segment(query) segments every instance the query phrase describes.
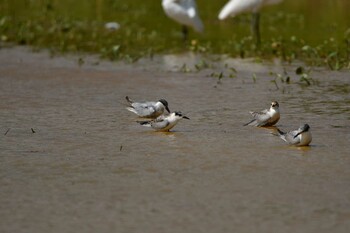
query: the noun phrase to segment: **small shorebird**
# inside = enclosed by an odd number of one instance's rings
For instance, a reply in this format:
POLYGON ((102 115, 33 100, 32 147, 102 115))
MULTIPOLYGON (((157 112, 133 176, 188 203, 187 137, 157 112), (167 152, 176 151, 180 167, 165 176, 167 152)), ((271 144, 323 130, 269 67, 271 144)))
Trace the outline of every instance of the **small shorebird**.
POLYGON ((188 34, 188 26, 192 27, 195 31, 199 32, 203 32, 204 28, 202 21, 199 16, 195 0, 162 0, 162 6, 166 15, 170 18, 179 23, 182 25, 182 31, 184 39, 185 40, 187 40, 188 34))
POLYGON ((167 110, 170 114, 169 106, 168 108, 168 103, 166 100, 162 99, 156 102, 135 102, 131 100, 127 95, 126 99, 128 103, 128 107, 126 109, 136 114, 141 117, 151 118, 155 118, 159 116, 164 113, 164 110, 167 110))
POLYGON ((280 138, 286 142, 291 145, 300 146, 305 146, 309 145, 312 140, 312 136, 310 130, 310 126, 307 124, 305 124, 301 126, 300 125, 299 129, 293 131, 287 132, 286 133, 281 131, 282 130, 277 129, 278 134, 277 134, 280 138))
POLYGON ((246 12, 252 12, 251 30, 255 37, 257 45, 261 44, 260 43, 260 30, 259 28, 260 14, 259 12, 261 7, 265 5, 276 4, 282 1, 283 0, 230 0, 221 10, 218 16, 219 20, 223 20, 230 16, 233 17, 241 13, 246 12))
POLYGON ((249 125, 261 127, 270 126, 272 126, 277 123, 280 118, 279 105, 277 101, 273 101, 271 104, 271 105, 270 109, 266 109, 260 112, 250 112, 254 118, 249 122, 245 124, 244 125, 244 126, 249 125))
POLYGON ((148 127, 150 127, 157 131, 168 131, 174 127, 178 122, 180 120, 184 118, 185 119, 190 119, 186 116, 182 115, 182 113, 180 112, 173 112, 166 116, 164 115, 162 115, 157 118, 153 120, 147 121, 137 121, 142 125, 148 127))

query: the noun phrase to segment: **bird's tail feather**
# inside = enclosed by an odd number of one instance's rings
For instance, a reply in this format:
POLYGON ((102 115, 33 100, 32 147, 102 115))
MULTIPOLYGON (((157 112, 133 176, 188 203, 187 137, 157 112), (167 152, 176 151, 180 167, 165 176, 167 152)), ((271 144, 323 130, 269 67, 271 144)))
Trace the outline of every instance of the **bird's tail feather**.
POLYGON ((284 132, 283 132, 276 127, 275 128, 271 133, 271 134, 275 136, 282 137, 284 134, 284 132))
POLYGON ((251 124, 257 120, 255 119, 254 119, 249 122, 244 124, 243 126, 246 126, 251 124))
POLYGON ((277 128, 278 136, 281 136, 285 134, 284 132, 277 128))
POLYGON ((132 107, 126 107, 127 110, 133 112, 137 114, 136 110, 132 107))
POLYGON ((282 131, 278 128, 276 126, 276 131, 273 133, 272 134, 281 138, 282 140, 287 142, 286 137, 286 133, 282 131))
POLYGON ((128 103, 131 104, 134 102, 127 96, 125 97, 128 103))
POLYGON ((147 127, 151 127, 150 121, 137 121, 138 124, 139 122, 139 124, 144 126, 147 127))

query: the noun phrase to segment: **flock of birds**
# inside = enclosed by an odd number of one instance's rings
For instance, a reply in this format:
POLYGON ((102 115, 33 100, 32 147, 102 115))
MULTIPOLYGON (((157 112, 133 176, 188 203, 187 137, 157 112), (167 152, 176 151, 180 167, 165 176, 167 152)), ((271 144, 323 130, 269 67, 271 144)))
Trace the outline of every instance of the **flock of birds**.
MULTIPOLYGON (((169 108, 167 100, 162 99, 152 102, 135 102, 131 100, 128 96, 126 96, 127 104, 128 105, 126 109, 136 114, 140 117, 145 118, 153 118, 149 120, 140 121, 136 121, 143 126, 150 127, 157 131, 161 131, 166 132, 173 128, 181 119, 190 119, 184 115, 180 112, 171 112, 169 108), (169 113, 167 114, 165 113, 165 109, 169 113)), ((280 117, 279 105, 277 101, 272 101, 270 108, 259 112, 250 112, 254 119, 243 125, 245 126, 249 125, 259 127, 267 127, 275 125, 279 121, 280 117)), ((310 127, 308 124, 304 124, 296 130, 285 132, 282 131, 277 128, 277 133, 276 135, 286 142, 291 145, 300 146, 305 146, 309 145, 312 140, 312 136, 310 131, 310 127)))
MULTIPOLYGON (((201 18, 200 18, 195 0, 162 0, 162 6, 167 16, 172 19, 181 24, 183 28, 183 33, 184 39, 187 39, 188 33, 188 27, 192 27, 195 31, 199 32, 203 32, 204 28, 201 18)), ((251 28, 254 35, 256 39, 257 44, 260 44, 260 33, 259 26, 260 16, 259 12, 261 7, 265 5, 277 4, 283 0, 230 0, 221 10, 218 16, 219 20, 224 20, 229 17, 233 17, 241 13, 246 12, 252 12, 252 19, 251 28)))
MULTIPOLYGON (((157 131, 168 131, 174 127, 181 119, 190 119, 180 112, 170 112, 167 100, 162 99, 152 102, 134 102, 126 95, 127 105, 127 110, 132 112, 143 118, 153 118, 149 120, 137 121, 141 125, 152 128, 157 131), (165 109, 169 113, 165 114, 165 109)), ((162 5, 166 15, 182 25, 183 38, 187 40, 188 32, 188 27, 192 27, 196 32, 203 32, 204 26, 200 18, 195 0, 162 0, 162 5)), ((233 17, 243 12, 252 12, 252 31, 256 39, 257 44, 260 44, 259 17, 259 12, 261 7, 265 5, 280 3, 283 0, 231 0, 220 10, 218 17, 222 21, 230 16, 233 17)), ((280 117, 279 106, 278 102, 274 101, 269 108, 259 112, 250 112, 253 118, 250 122, 243 125, 245 126, 268 127, 273 126, 279 121, 280 117)), ((288 144, 298 146, 305 146, 309 145, 312 139, 309 124, 304 124, 296 130, 284 132, 277 128, 277 135, 288 144)))

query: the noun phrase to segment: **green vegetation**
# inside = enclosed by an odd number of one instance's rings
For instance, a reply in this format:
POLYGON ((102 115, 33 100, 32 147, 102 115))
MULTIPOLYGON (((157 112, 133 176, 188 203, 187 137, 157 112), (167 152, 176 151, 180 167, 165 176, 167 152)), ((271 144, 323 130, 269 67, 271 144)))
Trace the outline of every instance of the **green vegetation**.
MULTIPOLYGON (((130 1, 114 0, 3 0, 0 3, 0 38, 2 42, 33 46, 33 48, 49 48, 52 53, 73 52, 86 52, 99 54, 104 58, 115 60, 123 59, 132 62, 141 57, 151 57, 155 54, 166 53, 178 53, 186 51, 207 54, 227 54, 233 57, 254 57, 269 59, 277 57, 287 62, 301 60, 311 66, 325 66, 333 70, 350 69, 350 16, 349 18, 350 0, 300 0, 286 1, 278 5, 263 8, 261 20, 262 44, 258 50, 250 33, 250 14, 245 14, 222 22, 217 19, 217 14, 227 0, 210 1, 206 0, 197 0, 200 13, 205 25, 205 33, 201 34, 190 31, 190 39, 186 42, 181 41, 181 30, 179 25, 166 17, 161 6, 161 0, 134 0, 130 1), (118 22, 121 26, 119 30, 107 30, 104 25, 108 22, 118 22)), ((199 64, 199 70, 208 64, 199 64)))

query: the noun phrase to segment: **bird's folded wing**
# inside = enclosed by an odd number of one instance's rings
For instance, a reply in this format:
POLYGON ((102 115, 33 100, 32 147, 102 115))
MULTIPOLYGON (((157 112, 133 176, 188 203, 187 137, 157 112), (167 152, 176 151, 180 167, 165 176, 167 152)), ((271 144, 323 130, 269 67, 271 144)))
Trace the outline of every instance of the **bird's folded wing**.
POLYGON ((254 116, 258 114, 259 115, 260 114, 264 114, 268 113, 269 110, 267 109, 265 109, 259 112, 250 111, 250 114, 254 116))
POLYGON ((297 133, 299 131, 291 131, 285 134, 285 141, 292 145, 300 143, 300 141, 299 137, 294 137, 297 133))
POLYGON ((147 116, 151 115, 155 112, 155 108, 152 106, 145 104, 134 103, 132 106, 133 106, 133 107, 140 116, 147 116))
POLYGON ((267 110, 263 110, 262 112, 251 112, 251 113, 255 119, 259 122, 265 122, 269 120, 271 118, 269 114, 267 114, 267 110))
POLYGON ((157 130, 162 129, 168 126, 169 125, 169 121, 163 119, 163 120, 158 119, 160 120, 155 119, 157 120, 155 120, 151 122, 152 128, 156 129, 157 130))

